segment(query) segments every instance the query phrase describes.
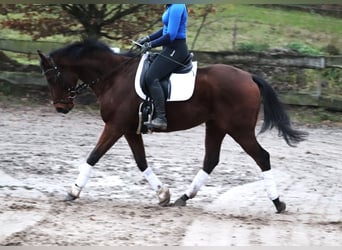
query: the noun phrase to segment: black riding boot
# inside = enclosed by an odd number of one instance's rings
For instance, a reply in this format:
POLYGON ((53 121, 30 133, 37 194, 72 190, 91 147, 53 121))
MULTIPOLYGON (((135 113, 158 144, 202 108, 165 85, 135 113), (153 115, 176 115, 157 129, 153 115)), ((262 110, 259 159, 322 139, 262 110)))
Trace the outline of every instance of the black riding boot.
POLYGON ((154 104, 155 109, 156 113, 156 118, 151 121, 151 125, 155 128, 163 130, 167 130, 167 124, 165 108, 165 100, 164 93, 159 81, 158 80, 154 80, 152 84, 149 84, 148 89, 154 104))

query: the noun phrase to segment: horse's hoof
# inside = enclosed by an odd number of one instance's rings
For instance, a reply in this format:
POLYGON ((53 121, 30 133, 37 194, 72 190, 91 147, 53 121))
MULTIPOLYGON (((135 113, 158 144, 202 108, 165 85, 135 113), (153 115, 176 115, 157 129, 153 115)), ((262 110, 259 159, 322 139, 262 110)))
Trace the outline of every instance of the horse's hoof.
POLYGON ((178 206, 178 207, 182 206, 186 206, 186 201, 190 198, 185 194, 183 195, 178 199, 177 199, 173 205, 174 206, 178 206))
POLYGON ((173 206, 181 207, 182 206, 186 206, 186 201, 181 198, 177 199, 174 203, 173 206))
POLYGON ((281 213, 285 212, 286 208, 286 204, 285 203, 280 201, 279 205, 277 207, 276 205, 277 213, 281 213))
POLYGON ((170 202, 170 198, 171 196, 169 190, 166 186, 162 186, 157 192, 157 196, 159 200, 159 203, 158 204, 163 207, 164 207, 168 206, 170 202))
POLYGON ((79 197, 74 196, 69 193, 68 192, 63 201, 68 202, 69 201, 73 201, 77 199, 79 197))
POLYGON ((77 186, 77 184, 73 184, 70 189, 67 193, 66 198, 65 196, 64 201, 72 201, 78 198, 79 198, 80 194, 80 193, 82 189, 81 187, 77 186))
POLYGON ((282 213, 286 210, 286 206, 285 202, 280 201, 278 197, 277 199, 273 200, 273 202, 276 208, 277 212, 278 213, 282 213))

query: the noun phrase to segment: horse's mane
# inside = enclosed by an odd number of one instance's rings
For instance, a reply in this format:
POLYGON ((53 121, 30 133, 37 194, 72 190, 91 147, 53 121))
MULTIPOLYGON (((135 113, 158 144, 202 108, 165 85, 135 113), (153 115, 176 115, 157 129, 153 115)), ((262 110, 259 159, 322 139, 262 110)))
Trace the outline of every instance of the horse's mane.
POLYGON ((65 56, 73 58, 81 58, 88 55, 89 54, 95 52, 103 52, 115 54, 112 50, 108 45, 103 42, 97 40, 91 39, 87 40, 72 43, 72 44, 66 46, 55 50, 50 53, 50 56, 58 55, 61 56, 65 56))
POLYGON ((105 52, 107 53, 121 55, 129 57, 135 57, 138 55, 137 54, 131 51, 123 52, 125 53, 116 53, 105 43, 98 40, 92 39, 87 39, 87 40, 75 42, 71 44, 61 48, 55 50, 50 53, 50 56, 58 55, 61 56, 66 56, 72 58, 81 58, 86 56, 94 52, 105 52))

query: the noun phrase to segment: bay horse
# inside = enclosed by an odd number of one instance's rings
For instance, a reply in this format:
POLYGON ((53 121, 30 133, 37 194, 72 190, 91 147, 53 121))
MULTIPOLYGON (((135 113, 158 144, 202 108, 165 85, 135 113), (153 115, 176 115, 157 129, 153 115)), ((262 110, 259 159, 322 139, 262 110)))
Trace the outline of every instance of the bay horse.
MULTIPOLYGON (((275 182, 271 169, 270 155, 257 141, 255 131, 259 110, 263 99, 264 115, 264 120, 260 133, 275 127, 290 147, 305 139, 306 133, 292 128, 290 119, 272 87, 262 78, 232 66, 221 64, 215 64, 197 69, 194 92, 190 100, 174 102, 167 102, 166 109, 168 124, 167 130, 154 132, 168 132, 185 130, 205 123, 205 153, 203 165, 184 194, 171 205, 178 206, 185 206, 188 199, 194 198, 218 163, 222 141, 227 134, 231 136, 254 161, 260 167, 267 195, 274 205, 278 214, 286 210, 285 202, 280 201, 275 182)), ((135 76, 141 55, 136 56, 114 53, 108 45, 99 41, 83 41, 73 43, 53 51, 46 55, 38 50, 41 69, 47 80, 52 100, 57 112, 67 113, 74 108, 74 98, 80 89, 90 87, 96 95, 100 108, 100 112, 105 125, 96 145, 84 163, 79 166, 79 174, 67 194, 65 200, 73 200, 79 197, 81 190, 86 184, 91 174, 93 167, 100 159, 123 135, 127 141, 137 165, 140 170, 158 196, 160 206, 170 205, 170 191, 158 178, 146 161, 145 150, 142 135, 135 132, 138 126, 138 112, 139 106, 143 100, 136 94, 134 83, 135 76)))

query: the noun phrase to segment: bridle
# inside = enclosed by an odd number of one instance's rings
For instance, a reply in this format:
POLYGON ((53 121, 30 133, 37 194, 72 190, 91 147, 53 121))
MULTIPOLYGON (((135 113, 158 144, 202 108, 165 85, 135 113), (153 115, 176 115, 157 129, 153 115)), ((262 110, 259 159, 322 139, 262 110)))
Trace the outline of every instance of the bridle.
POLYGON ((58 84, 62 83, 61 84, 65 89, 68 93, 68 95, 67 99, 61 99, 53 101, 53 104, 61 103, 64 104, 72 104, 77 94, 79 94, 85 89, 89 87, 91 87, 99 83, 100 82, 105 80, 121 67, 125 64, 128 63, 139 55, 134 55, 130 60, 126 61, 123 62, 119 64, 108 73, 101 77, 97 77, 96 79, 89 82, 81 82, 76 84, 76 86, 68 87, 70 86, 65 86, 63 79, 62 72, 60 71, 52 57, 46 57, 49 61, 52 66, 52 67, 45 70, 42 66, 42 70, 43 68, 42 74, 46 77, 48 81, 52 77, 47 77, 47 73, 53 71, 54 73, 55 83, 58 84))
POLYGON ((53 104, 61 103, 62 104, 72 104, 77 94, 80 94, 82 91, 90 86, 94 85, 100 81, 100 77, 88 83, 83 82, 79 83, 74 87, 65 86, 62 74, 52 57, 47 57, 47 58, 52 66, 52 67, 45 70, 42 68, 43 69, 42 73, 46 78, 48 82, 53 76, 55 79, 55 83, 57 84, 61 84, 67 92, 68 93, 68 97, 63 99, 53 100, 53 104), (48 77, 46 74, 50 72, 53 71, 55 75, 48 77))

